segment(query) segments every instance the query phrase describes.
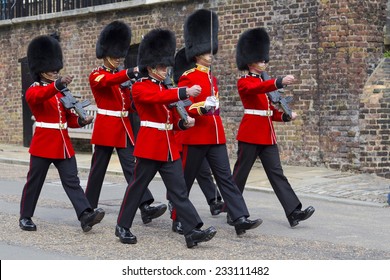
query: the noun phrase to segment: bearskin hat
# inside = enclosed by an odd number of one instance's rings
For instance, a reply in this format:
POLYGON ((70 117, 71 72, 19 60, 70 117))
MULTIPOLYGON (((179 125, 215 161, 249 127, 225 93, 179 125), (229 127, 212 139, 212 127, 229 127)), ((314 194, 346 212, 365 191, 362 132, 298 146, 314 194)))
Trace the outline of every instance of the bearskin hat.
POLYGON ((131 41, 131 30, 128 25, 121 21, 114 21, 104 27, 104 28, 101 32, 96 45, 96 56, 99 60, 105 57, 121 58, 126 57, 131 41))
POLYGON ((236 50, 236 60, 237 66, 239 70, 249 70, 248 65, 252 63, 262 61, 269 62, 269 58, 270 40, 268 34, 264 28, 255 28, 245 31, 239 38, 236 50))
POLYGON ((40 79, 39 74, 44 72, 57 71, 61 70, 63 67, 63 56, 61 47, 58 40, 51 36, 46 35, 42 35, 34 38, 29 44, 27 50, 27 57, 30 73, 34 81, 39 81, 40 79))
POLYGON ((192 61, 197 56, 206 53, 211 53, 216 54, 218 50, 218 32, 219 24, 218 17, 215 12, 205 9, 201 9, 196 11, 187 18, 184 25, 184 36, 186 52, 186 57, 188 61, 192 61))
POLYGON ((158 65, 173 66, 174 64, 174 57, 176 46, 176 38, 173 32, 168 30, 160 29, 154 29, 147 33, 144 37, 140 43, 138 52, 137 63, 139 70, 143 75, 147 74, 147 66, 154 68, 158 65))
POLYGON ((192 61, 190 62, 187 61, 186 56, 185 48, 182 48, 176 53, 175 58, 175 62, 173 68, 173 79, 176 84, 177 84, 180 78, 184 72, 195 67, 196 63, 192 61))

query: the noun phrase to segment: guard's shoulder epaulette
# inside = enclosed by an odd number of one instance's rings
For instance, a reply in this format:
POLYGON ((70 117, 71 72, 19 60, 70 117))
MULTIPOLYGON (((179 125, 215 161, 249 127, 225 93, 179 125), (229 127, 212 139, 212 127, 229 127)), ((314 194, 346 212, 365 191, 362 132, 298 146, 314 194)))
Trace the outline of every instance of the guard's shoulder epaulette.
POLYGON ((96 67, 90 72, 92 73, 97 72, 101 70, 102 70, 101 66, 97 67, 96 67))
POLYGON ((136 83, 142 82, 148 80, 150 79, 147 77, 143 77, 136 79, 135 82, 136 83))
POLYGON ((182 75, 189 75, 187 74, 191 73, 195 71, 195 68, 191 68, 193 69, 190 69, 184 72, 182 75))
POLYGON ((33 85, 32 83, 30 87, 33 87, 40 86, 40 83, 38 82, 34 82, 33 85))

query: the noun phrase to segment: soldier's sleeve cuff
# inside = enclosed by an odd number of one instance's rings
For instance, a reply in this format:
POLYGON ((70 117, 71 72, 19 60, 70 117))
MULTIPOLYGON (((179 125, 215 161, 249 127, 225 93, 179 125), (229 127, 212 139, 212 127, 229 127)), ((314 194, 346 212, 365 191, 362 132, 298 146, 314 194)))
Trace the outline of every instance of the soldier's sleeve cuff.
POLYGON ((291 121, 291 118, 286 114, 284 113, 283 112, 282 117, 283 122, 287 122, 291 121))
POLYGON ((126 72, 127 75, 129 79, 134 79, 138 76, 137 75, 133 70, 132 68, 128 68, 126 72))
POLYGON ((56 80, 54 85, 57 90, 60 91, 64 89, 65 87, 61 81, 60 77, 59 79, 56 80))
POLYGON ((179 119, 178 126, 181 130, 185 130, 188 128, 184 125, 184 121, 181 119, 180 121, 179 119))
POLYGON ((180 100, 184 100, 188 98, 187 91, 188 90, 184 87, 182 87, 178 89, 178 93, 179 97, 180 100))
POLYGON ((78 117, 78 120, 77 120, 80 127, 84 127, 86 124, 85 125, 80 117, 78 117))
POLYGON ((207 109, 203 107, 199 107, 198 110, 199 115, 204 115, 208 113, 210 111, 208 110, 207 109))
POLYGON ((278 77, 275 82, 275 86, 279 89, 283 88, 284 87, 282 83, 282 81, 283 77, 278 77))

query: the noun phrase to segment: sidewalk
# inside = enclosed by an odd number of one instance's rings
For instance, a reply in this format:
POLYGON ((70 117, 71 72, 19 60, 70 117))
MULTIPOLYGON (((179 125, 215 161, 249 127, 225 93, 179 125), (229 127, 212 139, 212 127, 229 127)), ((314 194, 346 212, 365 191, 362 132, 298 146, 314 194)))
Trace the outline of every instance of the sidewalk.
MULTIPOLYGON (((312 196, 318 198, 352 204, 365 204, 380 207, 388 207, 387 196, 390 191, 390 179, 386 179, 372 174, 357 174, 349 172, 342 172, 321 167, 314 167, 294 166, 284 165, 283 168, 285 174, 296 193, 300 196, 312 196)), ((29 157, 28 148, 18 145, 0 144, 0 163, 17 164, 29 165, 29 157)), ((256 163, 249 176, 246 188, 269 192, 273 191, 263 170, 260 163, 256 163)), ((88 171, 90 167, 91 153, 76 153, 76 157, 79 169, 84 171, 88 171)), ((107 173, 122 175, 121 167, 117 156, 113 154, 107 173)))

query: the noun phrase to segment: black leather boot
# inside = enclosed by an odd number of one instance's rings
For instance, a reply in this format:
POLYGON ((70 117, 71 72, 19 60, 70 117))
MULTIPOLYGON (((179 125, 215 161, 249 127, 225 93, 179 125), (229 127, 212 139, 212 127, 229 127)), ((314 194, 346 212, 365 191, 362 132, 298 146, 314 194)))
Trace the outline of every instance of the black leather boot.
POLYGON ((224 206, 224 202, 219 200, 215 200, 213 201, 209 204, 210 208, 211 215, 216 216, 214 215, 219 215, 221 213, 224 206))
POLYGON ((185 234, 183 232, 183 231, 181 222, 177 220, 173 221, 172 222, 172 231, 177 233, 181 235, 185 234))
POLYGON ((82 215, 80 219, 81 226, 83 231, 86 232, 90 231, 95 224, 100 223, 103 218, 105 214, 105 212, 103 209, 99 208, 98 208, 93 211, 85 211, 82 215))
POLYGON ((300 221, 306 220, 306 219, 310 218, 315 211, 314 207, 310 206, 303 210, 303 211, 299 209, 294 210, 291 214, 287 217, 291 227, 294 227, 298 225, 300 221))
POLYGON ((263 221, 261 219, 251 220, 243 216, 234 221, 233 224, 235 228, 236 232, 237 235, 241 235, 243 234, 248 230, 256 228, 261 225, 263 221))
POLYGON ((202 242, 206 242, 212 239, 215 235, 217 231, 216 230, 213 226, 211 226, 205 230, 197 229, 196 228, 187 234, 185 236, 186 243, 188 248, 191 248, 195 246, 199 243, 202 242))
POLYGON ((228 212, 226 217, 227 219, 227 224, 233 226, 233 222, 229 214, 228 212))
POLYGON ((20 218, 19 221, 19 225, 22 230, 29 231, 36 231, 37 229, 36 225, 34 223, 31 219, 32 218, 20 218))
POLYGON ((183 231, 181 222, 177 220, 176 213, 174 214, 175 209, 171 201, 169 201, 168 206, 170 213, 170 217, 172 220, 172 231, 177 233, 181 235, 185 234, 184 233, 183 231))
POLYGON ((160 204, 156 206, 151 206, 146 203, 143 203, 139 208, 141 212, 141 217, 144 224, 147 224, 151 222, 153 218, 154 219, 157 218, 164 214, 167 209, 167 206, 164 204, 160 204))
POLYGON ((115 234, 118 238, 119 237, 121 243, 128 244, 135 244, 137 243, 137 239, 136 236, 131 233, 129 229, 116 225, 115 234))

